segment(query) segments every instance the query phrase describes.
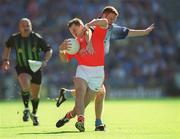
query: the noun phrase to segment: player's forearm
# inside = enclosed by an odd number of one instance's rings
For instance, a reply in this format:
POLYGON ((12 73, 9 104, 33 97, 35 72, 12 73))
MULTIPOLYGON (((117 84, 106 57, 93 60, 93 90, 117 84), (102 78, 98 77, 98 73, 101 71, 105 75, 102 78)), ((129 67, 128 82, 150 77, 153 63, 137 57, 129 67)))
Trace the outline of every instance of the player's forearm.
POLYGON ((3 61, 7 60, 5 61, 9 61, 10 56, 11 48, 9 48, 5 47, 3 52, 2 59, 3 61))
POLYGON ((145 30, 139 30, 129 29, 128 36, 129 37, 135 37, 149 35, 147 34, 150 33, 145 30))
POLYGON ((108 22, 107 19, 103 19, 105 18, 101 19, 95 19, 86 24, 87 27, 98 26, 105 28, 109 27, 108 26, 108 22))
POLYGON ((85 36, 87 44, 88 47, 91 42, 92 33, 90 29, 89 28, 86 32, 85 36))
POLYGON ((49 60, 52 56, 53 50, 51 49, 45 53, 44 61, 46 62, 50 61, 49 60))
POLYGON ((62 62, 67 63, 69 62, 67 57, 65 53, 67 52, 60 50, 59 52, 59 56, 62 62))

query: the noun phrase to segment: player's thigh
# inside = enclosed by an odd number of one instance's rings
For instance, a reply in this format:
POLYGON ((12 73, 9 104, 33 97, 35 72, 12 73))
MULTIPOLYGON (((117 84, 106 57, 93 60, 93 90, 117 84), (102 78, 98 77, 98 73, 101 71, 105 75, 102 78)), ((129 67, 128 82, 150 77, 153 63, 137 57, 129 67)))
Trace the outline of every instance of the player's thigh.
POLYGON ((20 73, 18 76, 18 80, 20 84, 22 90, 25 91, 29 91, 31 83, 31 76, 29 74, 25 73, 20 73))
POLYGON ((74 84, 76 92, 76 95, 78 95, 78 93, 81 93, 85 94, 87 90, 87 86, 88 87, 87 83, 84 79, 76 77, 74 80, 74 84))

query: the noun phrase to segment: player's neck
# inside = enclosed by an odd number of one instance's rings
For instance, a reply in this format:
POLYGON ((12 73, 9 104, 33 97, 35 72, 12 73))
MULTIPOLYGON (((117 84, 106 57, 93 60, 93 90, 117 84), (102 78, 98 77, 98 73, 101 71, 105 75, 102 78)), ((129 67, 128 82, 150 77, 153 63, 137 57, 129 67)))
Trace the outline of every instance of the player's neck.
POLYGON ((26 38, 30 36, 30 33, 21 33, 21 37, 26 38))

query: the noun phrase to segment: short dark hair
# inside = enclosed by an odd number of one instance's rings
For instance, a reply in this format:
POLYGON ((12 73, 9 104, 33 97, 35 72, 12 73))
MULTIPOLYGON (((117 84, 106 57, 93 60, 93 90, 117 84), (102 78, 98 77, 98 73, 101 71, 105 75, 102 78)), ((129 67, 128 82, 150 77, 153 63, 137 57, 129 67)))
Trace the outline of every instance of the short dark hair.
POLYGON ((82 20, 78 18, 74 18, 70 20, 67 25, 69 29, 73 24, 74 24, 78 26, 81 26, 79 25, 83 24, 82 20))
POLYGON ((102 14, 107 14, 112 13, 118 16, 119 14, 117 10, 117 9, 112 6, 108 6, 104 7, 104 8, 102 12, 102 14))

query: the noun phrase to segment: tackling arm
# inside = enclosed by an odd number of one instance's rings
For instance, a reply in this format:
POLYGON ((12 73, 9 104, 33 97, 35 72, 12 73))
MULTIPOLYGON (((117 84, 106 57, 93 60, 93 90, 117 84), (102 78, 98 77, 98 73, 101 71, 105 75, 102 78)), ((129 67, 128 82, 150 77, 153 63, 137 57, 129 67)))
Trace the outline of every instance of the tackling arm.
POLYGON ((104 18, 100 18, 102 19, 94 19, 88 23, 84 24, 86 25, 84 26, 82 31, 80 35, 82 37, 87 30, 91 27, 98 26, 102 28, 107 29, 108 27, 108 20, 104 18))
POLYGON ((102 19, 95 19, 91 21, 85 25, 86 27, 99 26, 103 28, 108 28, 108 20, 104 18, 100 18, 102 19))

